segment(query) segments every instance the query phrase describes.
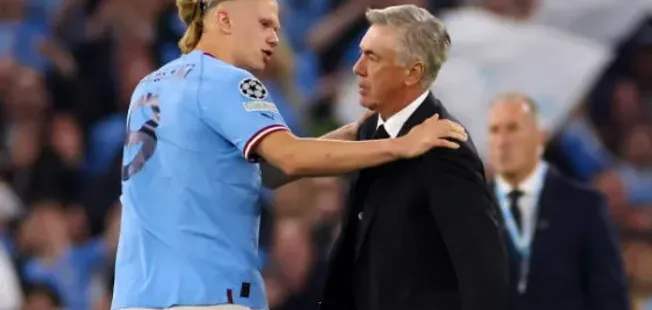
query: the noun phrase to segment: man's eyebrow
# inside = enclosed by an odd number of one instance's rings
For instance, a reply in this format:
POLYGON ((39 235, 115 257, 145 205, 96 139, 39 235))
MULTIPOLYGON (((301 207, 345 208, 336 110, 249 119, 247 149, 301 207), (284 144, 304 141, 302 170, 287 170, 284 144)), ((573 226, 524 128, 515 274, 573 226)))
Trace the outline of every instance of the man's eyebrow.
POLYGON ((371 54, 376 55, 378 54, 374 51, 370 49, 360 48, 360 52, 366 55, 370 55, 371 54))

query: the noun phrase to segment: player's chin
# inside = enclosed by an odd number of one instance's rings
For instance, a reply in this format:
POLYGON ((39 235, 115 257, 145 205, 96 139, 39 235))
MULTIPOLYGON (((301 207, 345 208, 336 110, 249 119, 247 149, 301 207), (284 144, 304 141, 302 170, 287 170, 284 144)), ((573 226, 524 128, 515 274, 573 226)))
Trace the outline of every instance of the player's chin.
POLYGON ((255 68, 255 70, 265 70, 265 69, 269 63, 269 58, 263 58, 261 59, 260 59, 253 64, 255 68))
POLYGON ((266 69, 267 65, 265 62, 266 61, 260 61, 255 63, 254 63, 250 66, 253 71, 262 71, 266 69))
POLYGON ((265 62, 263 59, 257 58, 252 58, 247 61, 246 69, 255 72, 259 72, 263 71, 267 67, 265 62))

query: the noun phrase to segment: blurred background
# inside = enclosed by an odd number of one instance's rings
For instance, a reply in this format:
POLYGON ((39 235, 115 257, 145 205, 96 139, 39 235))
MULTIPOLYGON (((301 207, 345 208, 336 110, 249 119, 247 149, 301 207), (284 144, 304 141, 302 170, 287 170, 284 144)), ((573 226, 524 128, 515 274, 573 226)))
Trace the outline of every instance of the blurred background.
MULTIPOLYGON (((486 158, 486 108, 492 96, 503 90, 520 90, 532 95, 540 106, 543 122, 551 137, 544 157, 569 176, 597 187, 607 196, 620 238, 635 309, 652 310, 652 13, 652 2, 643 0, 281 0, 284 43, 263 77, 287 122, 297 135, 316 136, 359 117, 360 113, 351 67, 358 55, 357 44, 367 26, 363 17, 365 8, 410 3, 428 8, 447 23, 453 42, 450 56, 432 90, 469 129, 482 156, 486 158)), ((121 154, 125 127, 125 118, 131 92, 142 77, 180 54, 175 44, 184 30, 172 0, 0 0, 0 269, 0 309, 50 309, 58 307, 75 310, 108 309, 111 297, 113 260, 118 228, 121 154)), ((265 206, 261 234, 261 266, 267 283, 269 301, 275 310, 315 310, 328 252, 337 233, 347 183, 337 177, 298 181, 274 192, 265 191, 260 202, 265 206)))

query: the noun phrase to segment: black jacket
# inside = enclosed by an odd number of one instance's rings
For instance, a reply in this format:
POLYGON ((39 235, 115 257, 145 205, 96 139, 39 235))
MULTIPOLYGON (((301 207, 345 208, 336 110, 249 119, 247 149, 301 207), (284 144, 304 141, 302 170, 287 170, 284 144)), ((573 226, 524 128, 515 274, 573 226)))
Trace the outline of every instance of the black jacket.
MULTIPOLYGON (((348 215, 331 256, 330 268, 321 302, 321 310, 505 310, 508 299, 508 261, 498 213, 485 179, 483 166, 470 139, 457 150, 436 148, 415 159, 398 161, 374 168, 361 171, 353 180, 348 203, 348 215)), ((403 126, 398 136, 404 134, 437 112, 441 118, 454 120, 438 100, 430 94, 403 126)), ((360 127, 358 140, 369 140, 376 130, 377 117, 372 116, 360 127)))

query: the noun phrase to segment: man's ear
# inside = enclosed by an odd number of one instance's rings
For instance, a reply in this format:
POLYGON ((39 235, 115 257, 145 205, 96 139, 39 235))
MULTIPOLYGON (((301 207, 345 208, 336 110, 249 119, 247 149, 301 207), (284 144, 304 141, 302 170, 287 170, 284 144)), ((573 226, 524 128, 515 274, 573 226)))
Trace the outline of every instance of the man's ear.
POLYGON ((542 129, 539 132, 539 140, 541 145, 544 146, 546 145, 548 138, 548 132, 542 129))
POLYGON ((232 32, 232 23, 231 12, 225 8, 218 7, 213 14, 216 20, 216 23, 218 30, 222 32, 227 34, 231 34, 232 32))
POLYGON ((539 148, 538 152, 540 156, 543 156, 547 142, 548 135, 547 131, 543 130, 539 130, 538 138, 539 140, 539 148))
POLYGON ((420 83, 423 77, 425 71, 425 67, 423 63, 418 62, 411 65, 408 69, 407 77, 404 83, 408 86, 412 86, 417 84, 420 83))

